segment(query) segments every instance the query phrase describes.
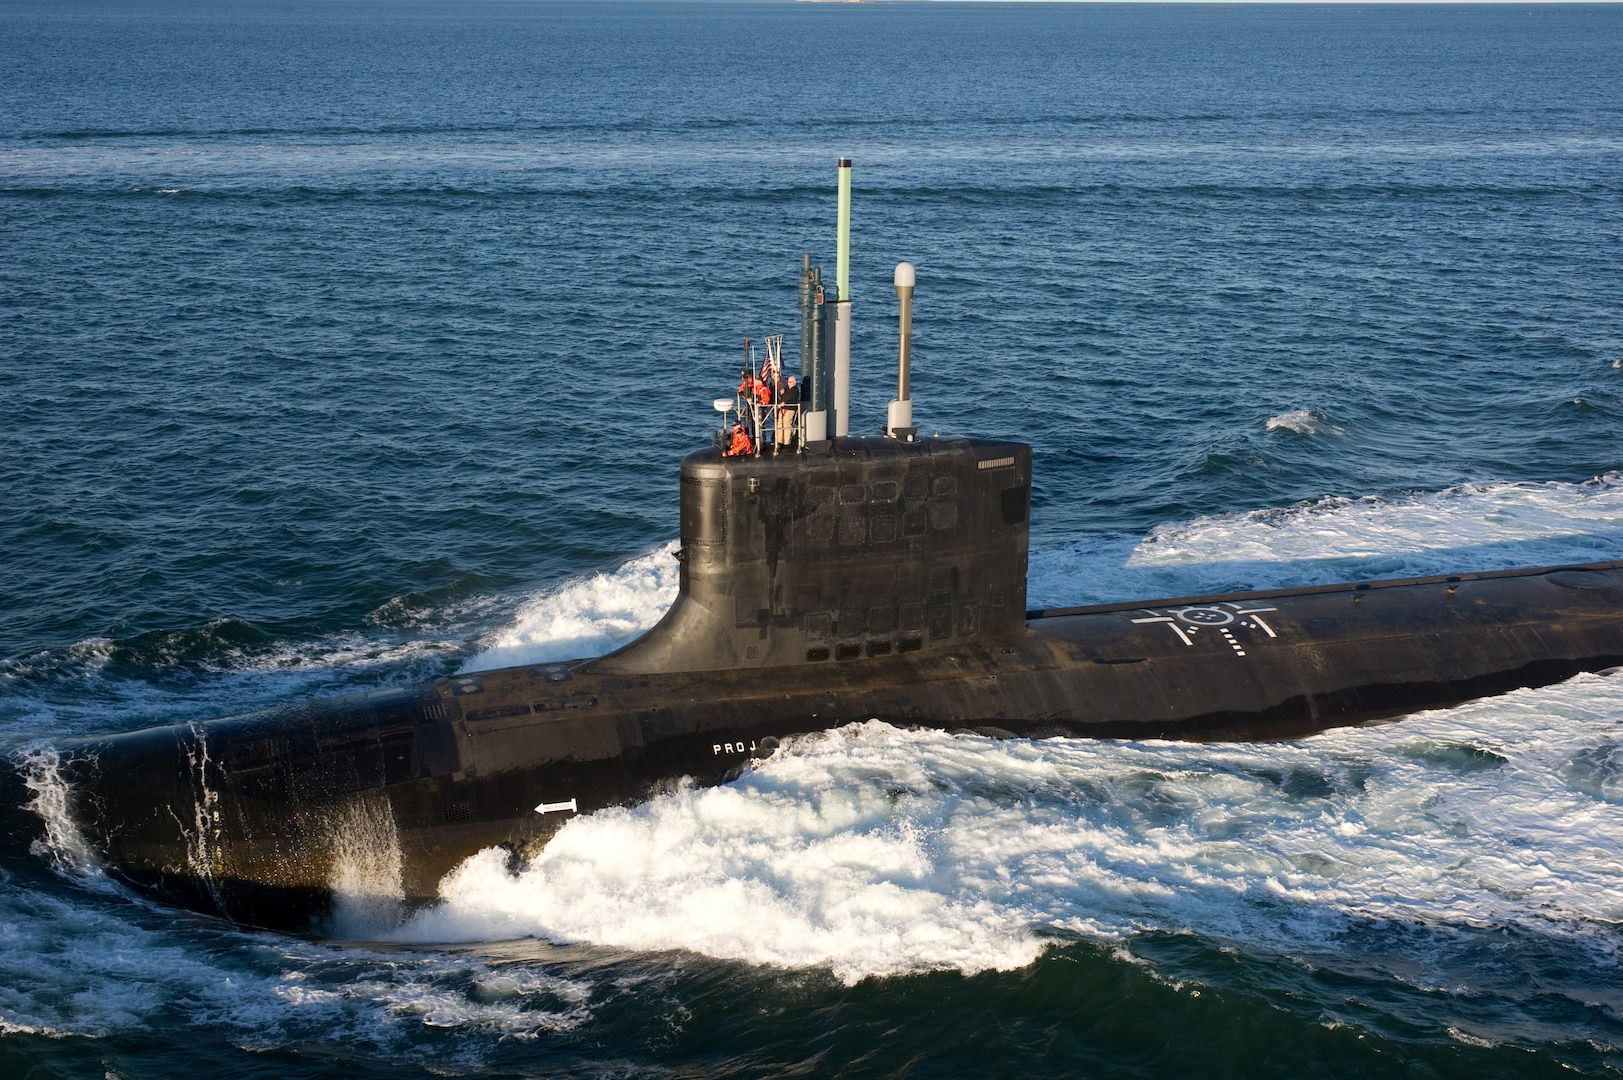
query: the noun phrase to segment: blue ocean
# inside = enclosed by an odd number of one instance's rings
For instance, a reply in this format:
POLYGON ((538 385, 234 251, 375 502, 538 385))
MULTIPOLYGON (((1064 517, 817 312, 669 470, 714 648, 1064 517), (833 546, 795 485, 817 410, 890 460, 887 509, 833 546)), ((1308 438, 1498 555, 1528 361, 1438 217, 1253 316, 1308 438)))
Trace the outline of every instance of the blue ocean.
POLYGON ((853 159, 853 431, 879 433, 895 388, 896 262, 915 263, 913 415, 925 433, 1021 438, 1034 448, 1032 607, 1623 558, 1623 5, 1325 6, 406 0, 10 0, 0 17, 0 747, 32 780, 34 828, 0 850, 0 1075, 19 1078, 320 1077, 1532 1077, 1623 1075, 1623 677, 1605 674, 1285 744, 997 740, 863 723, 804 738, 733 783, 579 817, 528 865, 486 851, 443 880, 439 904, 392 921, 284 936, 168 909, 118 885, 79 841, 51 769, 59 741, 524 662, 600 655, 653 625, 676 593, 677 462, 709 439, 749 339, 796 334, 801 255, 834 272, 836 158, 853 159))

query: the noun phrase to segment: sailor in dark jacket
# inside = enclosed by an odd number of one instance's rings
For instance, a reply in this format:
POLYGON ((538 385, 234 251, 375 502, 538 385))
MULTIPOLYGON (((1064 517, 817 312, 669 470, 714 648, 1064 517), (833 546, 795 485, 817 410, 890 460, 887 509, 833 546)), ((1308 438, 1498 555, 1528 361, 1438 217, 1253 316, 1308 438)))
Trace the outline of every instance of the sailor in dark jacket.
POLYGON ((776 422, 775 441, 778 446, 789 446, 795 442, 797 435, 800 394, 795 375, 789 375, 779 395, 776 408, 776 422))

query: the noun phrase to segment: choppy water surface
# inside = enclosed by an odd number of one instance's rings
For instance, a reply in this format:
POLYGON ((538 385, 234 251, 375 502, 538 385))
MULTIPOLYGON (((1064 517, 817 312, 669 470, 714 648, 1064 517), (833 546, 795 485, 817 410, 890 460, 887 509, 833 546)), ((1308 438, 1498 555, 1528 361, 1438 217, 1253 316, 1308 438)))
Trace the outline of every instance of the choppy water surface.
POLYGON ((739 782, 575 820, 532 866, 481 856, 444 882, 444 903, 401 921, 361 912, 327 938, 266 935, 153 906, 107 881, 52 804, 52 741, 501 664, 599 654, 651 625, 674 593, 675 463, 706 434, 747 337, 794 331, 794 277, 803 249, 832 271, 834 157, 855 158, 856 426, 878 429, 891 388, 894 261, 917 264, 915 411, 926 431, 1026 437, 1037 448, 1032 603, 1046 605, 1612 558, 1622 549, 1623 10, 1615 6, 1388 8, 502 4, 200 6, 84 3, 0 11, 0 744, 28 762, 43 816, 0 856, 0 1069, 7 1075, 1183 1075, 1609 1075, 1623 1071, 1623 683, 1598 676, 1285 746, 1000 742, 862 724, 802 740, 739 782))

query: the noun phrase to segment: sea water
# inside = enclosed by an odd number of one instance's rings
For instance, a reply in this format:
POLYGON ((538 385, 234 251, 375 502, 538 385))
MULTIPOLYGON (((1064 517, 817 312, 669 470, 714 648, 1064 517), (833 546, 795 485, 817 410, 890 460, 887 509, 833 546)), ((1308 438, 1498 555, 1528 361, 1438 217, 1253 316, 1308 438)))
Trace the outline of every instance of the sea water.
POLYGON ((1552 1075, 1623 1072, 1623 684, 1607 674, 1282 745, 1000 741, 864 723, 801 738, 737 782, 577 818, 528 865, 487 851, 449 875, 437 906, 409 913, 379 895, 309 937, 260 933, 150 903, 107 877, 67 816, 53 749, 62 738, 199 719, 308 696, 611 650, 654 623, 675 594, 676 462, 707 439, 750 339, 796 334, 795 281, 802 251, 833 273, 834 158, 855 159, 853 430, 878 432, 894 385, 894 262, 917 265, 915 415, 924 432, 1022 438, 1034 444, 1033 607, 1606 559, 1623 552, 1623 9, 1614 6, 1352 7, 299 2, 240 6, 133 1, 8 5, 0 21, 0 741, 36 789, 35 825, 0 855, 0 1073, 13 1076, 1552 1075))

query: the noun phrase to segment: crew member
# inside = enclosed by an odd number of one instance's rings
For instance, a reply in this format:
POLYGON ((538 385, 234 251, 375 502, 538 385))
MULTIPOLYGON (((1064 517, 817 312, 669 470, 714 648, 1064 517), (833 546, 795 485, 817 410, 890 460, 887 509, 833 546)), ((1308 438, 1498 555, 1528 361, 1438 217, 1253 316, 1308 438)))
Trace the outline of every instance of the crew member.
POLYGON ((724 452, 724 456, 749 456, 753 451, 753 446, 749 436, 741 422, 734 425, 731 443, 728 449, 724 452))
POLYGON ((790 374, 779 396, 777 407, 775 441, 778 446, 792 445, 795 441, 800 397, 796 376, 790 374))

